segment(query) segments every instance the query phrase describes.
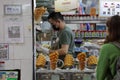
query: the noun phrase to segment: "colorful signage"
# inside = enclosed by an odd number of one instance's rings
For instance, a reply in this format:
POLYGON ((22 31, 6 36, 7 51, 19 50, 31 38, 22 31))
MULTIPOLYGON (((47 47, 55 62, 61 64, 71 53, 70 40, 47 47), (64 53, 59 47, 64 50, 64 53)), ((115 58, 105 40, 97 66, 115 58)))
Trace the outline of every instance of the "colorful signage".
POLYGON ((99 0, 99 16, 106 17, 107 17, 115 15, 120 15, 120 0, 99 0))

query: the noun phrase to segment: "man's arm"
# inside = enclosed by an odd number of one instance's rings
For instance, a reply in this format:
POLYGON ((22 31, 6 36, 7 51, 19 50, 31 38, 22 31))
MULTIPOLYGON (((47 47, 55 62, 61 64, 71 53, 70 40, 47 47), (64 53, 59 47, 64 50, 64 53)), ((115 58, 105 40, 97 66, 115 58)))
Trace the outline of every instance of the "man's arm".
POLYGON ((60 49, 54 50, 49 50, 50 53, 56 51, 60 54, 58 55, 64 55, 68 53, 68 51, 69 45, 67 44, 63 44, 60 49))

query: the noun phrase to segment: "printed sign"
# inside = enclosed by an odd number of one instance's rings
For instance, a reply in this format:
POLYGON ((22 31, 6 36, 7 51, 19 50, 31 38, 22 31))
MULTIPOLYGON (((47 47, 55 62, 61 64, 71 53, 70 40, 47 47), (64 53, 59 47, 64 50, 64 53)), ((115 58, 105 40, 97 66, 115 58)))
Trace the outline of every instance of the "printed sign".
POLYGON ((4 70, 0 71, 0 80, 20 80, 19 77, 20 77, 20 73, 17 71, 11 71, 7 70, 9 71, 6 70, 2 71, 4 70))
POLYGON ((10 5, 6 4, 8 5, 4 5, 4 14, 7 15, 21 15, 22 13, 22 6, 20 5, 10 5))
POLYGON ((107 17, 115 15, 120 15, 120 0, 99 0, 100 7, 99 8, 99 16, 106 17, 107 17))
POLYGON ((23 41, 23 30, 24 32, 23 26, 23 22, 21 17, 20 16, 16 17, 10 16, 11 17, 6 16, 4 19, 4 25, 5 29, 4 27, 5 33, 5 42, 8 43, 23 43, 24 39, 23 41))

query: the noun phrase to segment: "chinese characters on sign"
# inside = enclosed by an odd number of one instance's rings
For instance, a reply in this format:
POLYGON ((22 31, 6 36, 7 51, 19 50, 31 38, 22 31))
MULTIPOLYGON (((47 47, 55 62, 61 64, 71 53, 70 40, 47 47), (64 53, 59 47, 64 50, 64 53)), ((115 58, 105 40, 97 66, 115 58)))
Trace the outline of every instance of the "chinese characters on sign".
POLYGON ((4 5, 4 14, 7 15, 21 15, 22 13, 22 6, 20 5, 4 5))
POLYGON ((115 15, 120 15, 120 0, 113 0, 115 1, 111 0, 100 0, 100 1, 99 5, 100 3, 99 11, 99 16, 106 17, 112 16, 115 15))

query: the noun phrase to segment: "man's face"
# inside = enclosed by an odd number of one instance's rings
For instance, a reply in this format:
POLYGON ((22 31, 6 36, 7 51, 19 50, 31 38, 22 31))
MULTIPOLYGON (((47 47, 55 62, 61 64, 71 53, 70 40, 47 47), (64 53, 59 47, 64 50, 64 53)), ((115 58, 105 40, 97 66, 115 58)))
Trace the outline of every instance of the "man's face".
POLYGON ((49 19, 49 21, 51 24, 53 29, 57 31, 59 31, 59 24, 60 26, 59 21, 56 21, 52 19, 49 19))

